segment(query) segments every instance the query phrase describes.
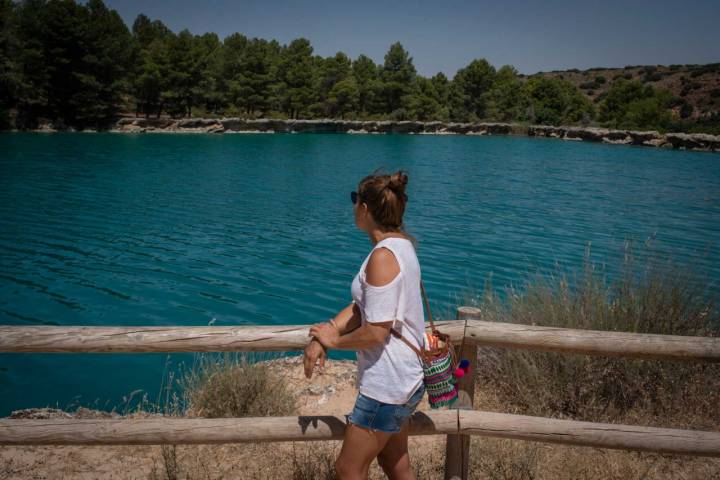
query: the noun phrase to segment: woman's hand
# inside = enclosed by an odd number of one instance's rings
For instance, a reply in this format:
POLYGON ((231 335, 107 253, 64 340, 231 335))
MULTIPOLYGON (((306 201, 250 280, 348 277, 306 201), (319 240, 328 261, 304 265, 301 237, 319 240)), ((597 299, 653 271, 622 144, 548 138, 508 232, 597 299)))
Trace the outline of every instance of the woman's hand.
POLYGON ((335 348, 335 347, 340 336, 339 330, 330 323, 322 323, 311 326, 309 335, 316 338, 326 349, 335 348))
POLYGON ((325 349, 321 343, 315 339, 314 339, 306 346, 303 357, 303 365, 306 378, 311 378, 316 364, 319 364, 320 370, 324 369, 325 361, 327 354, 325 349))

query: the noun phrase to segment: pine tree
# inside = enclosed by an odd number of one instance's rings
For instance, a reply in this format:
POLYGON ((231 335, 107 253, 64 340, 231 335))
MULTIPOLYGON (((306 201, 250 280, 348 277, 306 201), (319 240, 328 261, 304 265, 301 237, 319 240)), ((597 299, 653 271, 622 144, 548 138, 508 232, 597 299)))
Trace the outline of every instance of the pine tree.
POLYGON ((354 81, 350 82, 345 82, 351 74, 352 61, 343 53, 339 51, 335 56, 324 59, 318 58, 318 63, 315 89, 317 93, 317 100, 313 109, 318 116, 333 117, 341 110, 347 112, 347 108, 343 107, 337 102, 342 102, 348 99, 347 95, 353 98, 353 109, 357 108, 356 101, 357 94, 350 91, 357 90, 357 85, 354 81), (341 86, 335 89, 336 85, 341 82, 344 82, 341 86), (333 98, 331 100, 331 94, 334 90, 333 98))
POLYGON ((0 129, 11 127, 10 116, 10 109, 16 107, 22 81, 20 67, 18 63, 20 47, 17 36, 17 20, 11 0, 0 0, 0 129))
POLYGON ((382 86, 378 76, 378 68, 372 60, 365 55, 361 55, 352 63, 352 73, 358 88, 358 109, 360 113, 364 115, 381 112, 384 106, 381 104, 382 86))
POLYGON ((253 39, 244 46, 237 59, 236 71, 231 78, 230 87, 235 105, 247 114, 252 114, 257 111, 264 112, 269 109, 271 99, 273 79, 273 48, 267 41, 259 39, 253 39))
POLYGON ((450 91, 450 117, 456 121, 476 121, 487 117, 487 94, 495 80, 495 68, 484 59, 472 61, 469 65, 459 70, 453 79, 450 91))
POLYGON ((390 47, 388 52, 384 58, 384 62, 381 72, 381 78, 383 82, 383 89, 384 99, 386 103, 386 111, 399 119, 404 119, 406 112, 407 100, 406 96, 412 92, 415 86, 416 70, 412 62, 412 59, 399 42, 397 42, 390 47))
POLYGON ((280 109, 291 118, 299 118, 307 112, 310 106, 314 101, 316 95, 313 89, 313 82, 315 74, 313 68, 312 47, 307 39, 301 38, 295 40, 283 49, 278 67, 278 82, 275 86, 280 109))

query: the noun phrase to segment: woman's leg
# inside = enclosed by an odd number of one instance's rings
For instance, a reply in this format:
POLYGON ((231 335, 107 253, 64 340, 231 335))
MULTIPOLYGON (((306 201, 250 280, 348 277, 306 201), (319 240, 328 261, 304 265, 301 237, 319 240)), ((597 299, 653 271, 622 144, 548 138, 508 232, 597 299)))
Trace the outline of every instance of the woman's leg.
POLYGON ((369 468, 372 462, 384 448, 389 440, 394 434, 377 431, 372 431, 353 424, 349 423, 345 430, 343 445, 339 456, 335 464, 337 476, 342 480, 358 480, 367 478, 369 468))
POLYGON ((411 467, 408 450, 408 444, 409 422, 406 421, 400 432, 391 435, 385 446, 378 455, 378 462, 390 480, 415 480, 415 476, 411 467))

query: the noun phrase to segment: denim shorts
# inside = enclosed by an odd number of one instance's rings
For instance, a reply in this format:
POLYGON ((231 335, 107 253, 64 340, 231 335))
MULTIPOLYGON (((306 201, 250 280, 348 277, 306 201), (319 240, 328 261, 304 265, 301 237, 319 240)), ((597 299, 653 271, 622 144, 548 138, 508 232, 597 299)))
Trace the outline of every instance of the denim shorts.
POLYGON ((400 431, 404 423, 412 414, 421 400, 425 391, 424 384, 422 384, 405 404, 390 404, 377 401, 362 394, 358 394, 354 408, 352 412, 348 417, 349 422, 363 428, 390 433, 396 433, 400 431))

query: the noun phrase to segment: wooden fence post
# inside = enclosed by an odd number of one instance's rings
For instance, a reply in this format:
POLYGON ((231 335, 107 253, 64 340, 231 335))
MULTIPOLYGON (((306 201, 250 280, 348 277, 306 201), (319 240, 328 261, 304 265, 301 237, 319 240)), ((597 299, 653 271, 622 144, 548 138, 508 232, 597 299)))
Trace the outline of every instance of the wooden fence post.
MULTIPOLYGON (((468 476, 468 468, 470 440, 471 436, 459 434, 455 435, 447 435, 446 443, 445 480, 466 480, 468 476)), ((467 337, 466 341, 462 343, 462 347, 457 350, 459 359, 468 359, 470 363, 470 374, 463 377, 459 382, 459 398, 454 408, 461 409, 474 409, 473 405, 475 381, 475 372, 477 365, 477 345, 467 337)), ((457 314, 457 320, 467 320, 480 319, 481 310, 476 307, 458 307, 457 314)))

